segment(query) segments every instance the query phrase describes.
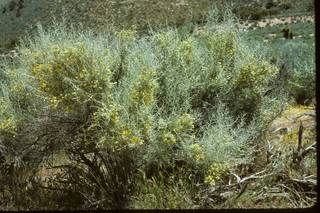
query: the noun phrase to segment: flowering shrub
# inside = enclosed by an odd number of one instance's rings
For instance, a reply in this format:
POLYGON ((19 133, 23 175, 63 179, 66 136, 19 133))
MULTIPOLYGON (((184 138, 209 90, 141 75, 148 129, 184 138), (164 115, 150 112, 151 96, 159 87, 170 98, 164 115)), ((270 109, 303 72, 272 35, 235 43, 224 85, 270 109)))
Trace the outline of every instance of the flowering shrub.
POLYGON ((154 70, 150 69, 151 70, 143 70, 139 77, 137 81, 133 83, 133 86, 131 94, 133 104, 137 107, 142 105, 149 106, 155 101, 155 91, 157 88, 157 83, 155 79, 156 72, 154 70))
POLYGON ((110 79, 110 71, 106 65, 102 58, 94 58, 89 55, 87 47, 82 44, 78 44, 74 47, 60 47, 55 45, 50 47, 50 52, 45 53, 39 52, 33 53, 31 72, 35 79, 38 85, 39 91, 45 93, 45 98, 52 108, 61 108, 69 112, 78 110, 84 103, 91 102, 99 98, 101 93, 111 89, 110 79))
POLYGON ((195 47, 195 41, 190 37, 185 40, 181 42, 180 46, 181 58, 180 60, 185 62, 187 64, 185 65, 190 65, 192 62, 194 58, 194 52, 193 54, 195 47))
MULTIPOLYGON (((70 187, 81 186, 81 202, 91 205, 93 200, 96 206, 118 206, 109 203, 117 202, 117 189, 123 189, 125 183, 113 184, 117 181, 114 177, 123 177, 122 181, 133 183, 134 173, 141 170, 151 176, 157 176, 161 173, 165 173, 166 178, 185 166, 188 175, 208 184, 216 184, 223 175, 231 168, 247 161, 251 157, 248 145, 259 133, 268 120, 263 118, 278 110, 279 105, 275 104, 270 109, 265 107, 275 99, 264 96, 270 81, 278 70, 246 47, 230 24, 230 27, 207 26, 201 34, 181 34, 176 30, 155 32, 147 38, 138 38, 134 31, 121 31, 107 38, 93 37, 57 31, 43 32, 33 42, 20 48, 19 61, 14 68, 6 69, 6 75, 11 76, 8 85, 10 101, 0 96, 0 135, 3 131, 12 132, 20 131, 16 124, 16 114, 21 115, 23 125, 36 135, 28 137, 22 136, 16 140, 21 143, 32 144, 40 138, 39 146, 49 143, 43 150, 51 150, 59 146, 69 160, 62 176, 69 178, 70 187), (118 165, 113 164, 113 157, 118 155, 118 165), (252 118, 244 120, 243 116, 250 113, 252 118), (17 76, 13 70, 17 69, 23 74, 17 76), (77 177, 82 177, 78 184, 73 183, 77 177), (108 193, 108 186, 112 186, 113 193, 108 193), (124 165, 127 158, 132 163, 124 165), (51 140, 53 133, 58 135, 51 140)), ((62 184, 54 181, 53 185, 62 184)))
POLYGON ((278 69, 275 67, 268 64, 264 61, 260 62, 256 62, 252 61, 247 64, 244 64, 241 68, 235 83, 237 87, 246 88, 258 89, 260 85, 265 85, 267 84, 269 79, 271 78, 277 73, 278 69))
POLYGON ((227 68, 227 66, 232 66, 235 55, 237 48, 237 43, 236 34, 234 30, 228 29, 225 31, 217 31, 213 33, 209 31, 208 30, 201 34, 202 39, 207 49, 214 57, 215 62, 220 65, 223 70, 227 68))
POLYGON ((205 178, 205 183, 212 185, 215 185, 221 176, 225 174, 228 170, 228 168, 224 163, 218 162, 216 162, 211 164, 207 172, 207 174, 205 178))
POLYGON ((162 139, 165 144, 172 144, 170 145, 176 144, 177 141, 184 142, 193 138, 194 122, 194 118, 189 114, 185 113, 178 117, 179 118, 174 118, 166 123, 164 125, 162 132, 162 139))
POLYGON ((275 66, 272 66, 265 61, 255 61, 253 58, 251 61, 242 65, 238 73, 234 78, 234 87, 231 95, 232 99, 230 99, 230 110, 236 115, 245 115, 247 120, 251 120, 258 109, 264 98, 264 93, 269 89, 268 84, 277 74, 278 70, 275 66))
POLYGON ((198 144, 194 144, 190 145, 190 147, 193 153, 195 160, 198 162, 204 159, 204 156, 202 147, 198 144))
POLYGON ((169 132, 167 132, 162 135, 162 139, 165 144, 171 145, 176 144, 176 140, 175 136, 171 133, 169 132))

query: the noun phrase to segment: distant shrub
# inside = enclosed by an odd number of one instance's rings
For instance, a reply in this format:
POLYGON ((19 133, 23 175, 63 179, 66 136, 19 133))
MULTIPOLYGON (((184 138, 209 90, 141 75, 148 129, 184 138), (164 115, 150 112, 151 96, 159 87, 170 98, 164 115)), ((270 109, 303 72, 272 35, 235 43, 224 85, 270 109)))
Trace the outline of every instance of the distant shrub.
POLYGON ((279 14, 280 10, 279 8, 275 7, 273 8, 271 8, 266 11, 266 12, 269 16, 274 15, 275 15, 279 14))
POLYGON ((311 0, 310 0, 306 2, 305 1, 304 5, 307 11, 313 12, 315 9, 315 2, 311 0))
POLYGON ((311 46, 301 41, 289 41, 278 47, 280 56, 283 61, 284 65, 283 69, 285 69, 288 74, 287 90, 295 99, 297 103, 302 104, 308 99, 310 100, 315 97, 315 70, 314 45, 311 46))
POLYGON ((291 2, 288 0, 280 0, 278 6, 279 8, 283 10, 284 8, 286 10, 291 8, 292 6, 292 2, 291 2))
POLYGON ((257 20, 261 19, 262 17, 266 15, 266 12, 262 7, 253 5, 242 5, 244 6, 237 7, 234 11, 235 14, 242 19, 246 19, 257 20))
POLYGON ((276 6, 276 3, 272 0, 268 0, 264 5, 266 9, 269 9, 276 6))

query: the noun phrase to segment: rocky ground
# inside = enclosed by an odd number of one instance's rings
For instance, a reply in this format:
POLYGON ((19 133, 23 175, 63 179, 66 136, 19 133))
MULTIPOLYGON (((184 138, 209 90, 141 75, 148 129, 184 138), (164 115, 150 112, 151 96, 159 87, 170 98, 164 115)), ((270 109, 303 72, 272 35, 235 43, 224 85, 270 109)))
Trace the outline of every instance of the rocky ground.
POLYGON ((299 127, 301 126, 303 127, 302 138, 302 146, 306 148, 308 146, 316 142, 316 117, 315 106, 301 106, 289 106, 288 109, 283 112, 281 116, 275 119, 270 126, 268 130, 268 140, 272 143, 283 143, 289 146, 296 147, 298 146, 298 137, 299 127))

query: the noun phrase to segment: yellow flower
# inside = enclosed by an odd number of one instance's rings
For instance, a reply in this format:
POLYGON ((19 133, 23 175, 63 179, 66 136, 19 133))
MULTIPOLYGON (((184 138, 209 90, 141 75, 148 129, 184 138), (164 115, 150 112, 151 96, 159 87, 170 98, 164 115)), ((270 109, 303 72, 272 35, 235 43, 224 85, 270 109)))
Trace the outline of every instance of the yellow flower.
POLYGON ((57 97, 53 96, 49 99, 49 105, 53 108, 55 109, 55 107, 56 109, 59 103, 59 99, 58 101, 57 97))
POLYGON ((146 107, 147 106, 151 105, 154 101, 154 95, 157 85, 154 79, 153 79, 156 73, 153 69, 147 69, 141 73, 138 79, 134 84, 131 94, 132 99, 135 105, 138 106, 143 103, 146 107))
POLYGON ((110 114, 110 119, 113 124, 117 124, 119 122, 119 118, 118 113, 117 111, 112 111, 111 116, 110 114))
POLYGON ((199 161, 204 159, 204 156, 202 148, 199 144, 192 144, 191 147, 193 153, 195 157, 196 161, 199 161))
POLYGON ((145 120, 144 119, 143 128, 143 134, 146 138, 148 136, 152 126, 152 118, 151 116, 147 116, 145 120))
POLYGON ((193 129, 194 127, 194 119, 190 114, 184 113, 183 115, 171 124, 173 129, 176 133, 189 131, 193 129))
POLYGON ((209 169, 205 178, 205 183, 212 185, 215 185, 216 183, 219 179, 228 169, 228 168, 224 163, 216 162, 210 165, 209 169))
POLYGON ((168 133, 164 133, 162 137, 164 143, 167 144, 172 145, 176 143, 176 139, 174 135, 172 133, 166 132, 168 133))
POLYGON ((130 130, 126 130, 122 131, 121 135, 122 135, 123 138, 127 138, 132 134, 130 130))
POLYGON ((141 143, 139 144, 143 143, 143 139, 142 141, 139 137, 135 136, 132 136, 134 137, 131 137, 130 142, 134 144, 141 143))
POLYGON ((116 33, 118 34, 116 34, 118 39, 121 41, 133 42, 135 39, 136 31, 128 30, 123 30, 119 32, 116 33))

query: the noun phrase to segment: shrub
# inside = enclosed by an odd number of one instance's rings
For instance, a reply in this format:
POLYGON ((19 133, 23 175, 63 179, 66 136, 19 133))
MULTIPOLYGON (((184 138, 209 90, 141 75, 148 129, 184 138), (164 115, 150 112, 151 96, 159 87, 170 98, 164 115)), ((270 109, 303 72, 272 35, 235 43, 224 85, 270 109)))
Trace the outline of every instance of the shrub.
POLYGON ((55 108, 61 108, 67 111, 71 111, 80 110, 83 106, 88 105, 92 102, 100 99, 99 95, 103 92, 108 92, 111 87, 110 79, 111 73, 110 68, 106 67, 109 63, 105 61, 107 57, 103 58, 90 55, 89 49, 82 44, 78 44, 74 47, 65 47, 51 46, 47 52, 33 52, 31 58, 32 63, 31 68, 31 73, 34 77, 40 92, 45 94, 44 96, 50 107, 55 108))
POLYGON ((287 0, 281 0, 279 3, 278 7, 283 10, 284 8, 286 10, 291 8, 292 6, 292 2, 291 2, 287 0))
POLYGON ((262 8, 258 6, 250 5, 244 5, 239 7, 233 11, 236 15, 242 19, 246 19, 257 20, 261 19, 265 14, 266 16, 266 11, 262 8))
POLYGON ((269 9, 276 6, 276 4, 273 0, 269 0, 264 4, 266 5, 264 5, 266 9, 269 9))
MULTIPOLYGON (((76 198, 69 204, 56 200, 58 208, 82 208, 95 209, 124 208, 129 206, 130 198, 135 191, 134 183, 137 171, 142 170, 148 178, 160 177, 161 172, 165 179, 186 168, 182 175, 190 177, 191 184, 198 182, 211 184, 218 183, 225 174, 240 163, 250 162, 251 145, 268 123, 272 115, 280 110, 280 100, 270 108, 266 107, 276 98, 264 95, 277 71, 276 67, 269 64, 264 58, 248 48, 230 22, 208 24, 200 34, 186 34, 175 29, 169 29, 152 33, 148 38, 140 38, 132 31, 122 31, 109 36, 99 36, 94 38, 90 32, 86 35, 75 30, 70 32, 61 26, 56 26, 55 30, 45 31, 40 28, 39 33, 33 40, 21 42, 17 62, 5 68, 3 73, 6 77, 0 99, 5 106, 0 111, 1 131, 16 133, 16 137, 0 133, 12 148, 12 158, 17 157, 17 153, 21 153, 22 169, 33 171, 20 178, 27 184, 43 165, 47 165, 50 158, 61 149, 67 157, 58 176, 51 180, 38 181, 33 190, 40 190, 43 186, 47 187, 44 193, 48 197, 56 195, 50 192, 50 188, 55 188, 62 199, 72 195, 76 198), (12 70, 19 70, 21 75, 11 75, 12 70)), ((23 205, 44 207, 49 200, 40 203, 34 203, 30 200, 23 205)), ((181 206, 175 200, 171 206, 181 206)), ((165 192, 166 188, 160 187, 161 194, 165 192)), ((168 196, 177 199, 173 192, 168 196)))
POLYGON ((286 88, 290 95, 293 96, 298 104, 303 104, 308 99, 310 100, 315 97, 315 70, 314 45, 310 45, 301 41, 289 41, 278 47, 279 55, 283 62, 283 72, 286 72, 288 76, 287 79, 287 84, 286 88))

